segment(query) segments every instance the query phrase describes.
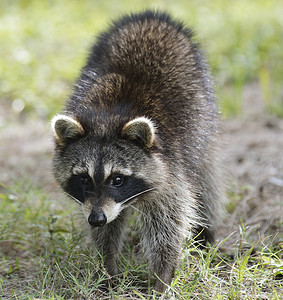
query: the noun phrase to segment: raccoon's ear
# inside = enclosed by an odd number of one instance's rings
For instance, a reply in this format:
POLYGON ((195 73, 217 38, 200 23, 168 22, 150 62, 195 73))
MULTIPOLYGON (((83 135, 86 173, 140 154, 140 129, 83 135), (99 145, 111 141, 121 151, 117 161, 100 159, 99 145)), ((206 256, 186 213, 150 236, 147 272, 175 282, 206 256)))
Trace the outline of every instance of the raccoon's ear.
POLYGON ((51 126, 53 130, 54 134, 56 138, 60 144, 64 144, 68 139, 75 139, 80 137, 84 134, 84 130, 81 124, 73 118, 69 116, 63 115, 57 115, 52 118, 51 122, 51 126))
POLYGON ((142 145, 142 146, 147 148, 151 148, 154 142, 155 136, 155 128, 153 122, 149 119, 145 117, 139 117, 137 118, 132 120, 125 124, 122 130, 122 137, 125 137, 137 142, 142 145))

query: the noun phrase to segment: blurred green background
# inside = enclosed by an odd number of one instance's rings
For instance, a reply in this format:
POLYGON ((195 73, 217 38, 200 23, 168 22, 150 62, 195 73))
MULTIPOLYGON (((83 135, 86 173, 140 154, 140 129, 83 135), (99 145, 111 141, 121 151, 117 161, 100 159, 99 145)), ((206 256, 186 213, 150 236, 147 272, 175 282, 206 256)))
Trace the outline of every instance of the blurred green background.
MULTIPOLYGON (((125 13, 138 11, 148 8, 165 10, 194 29, 211 66, 215 81, 217 96, 225 117, 235 116, 241 114, 243 89, 252 82, 257 82, 266 112, 283 117, 283 0, 192 0, 188 1, 142 0, 137 1, 91 0, 80 1, 70 0, 0 0, 0 100, 1 110, 8 107, 13 113, 21 115, 33 115, 47 119, 61 108, 84 62, 90 46, 95 41, 95 35, 105 29, 111 21, 125 13)), ((0 127, 5 125, 2 120, 0 127)))

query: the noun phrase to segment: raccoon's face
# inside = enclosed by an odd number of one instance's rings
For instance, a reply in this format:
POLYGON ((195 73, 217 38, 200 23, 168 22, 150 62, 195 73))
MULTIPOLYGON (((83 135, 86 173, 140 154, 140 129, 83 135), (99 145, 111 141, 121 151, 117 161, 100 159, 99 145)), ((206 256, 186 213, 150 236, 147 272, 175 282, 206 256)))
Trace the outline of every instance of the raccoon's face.
POLYGON ((56 153, 54 159, 54 172, 56 178, 66 193, 72 198, 82 205, 82 209, 85 217, 92 226, 102 226, 114 220, 124 208, 141 198, 154 189, 158 182, 163 172, 160 173, 160 161, 150 150, 155 141, 155 129, 151 120, 143 117, 137 118, 125 124, 119 136, 110 138, 85 133, 84 129, 80 123, 72 117, 64 115, 58 115, 53 118, 52 125, 56 142, 56 153))

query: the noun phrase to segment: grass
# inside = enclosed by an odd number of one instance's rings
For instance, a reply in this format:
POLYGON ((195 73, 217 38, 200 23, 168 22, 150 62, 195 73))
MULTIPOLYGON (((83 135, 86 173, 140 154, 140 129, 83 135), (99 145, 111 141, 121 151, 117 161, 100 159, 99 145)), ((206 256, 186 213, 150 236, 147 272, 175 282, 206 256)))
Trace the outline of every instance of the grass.
MULTIPOLYGON (((1 236, 0 246, 0 297, 7 299, 155 299, 158 295, 149 296, 152 286, 152 277, 149 273, 146 264, 138 262, 133 255, 129 242, 120 260, 119 266, 121 273, 115 280, 116 284, 106 292, 105 281, 108 277, 99 256, 86 247, 75 226, 74 216, 66 208, 52 207, 52 202, 44 192, 26 184, 17 186, 12 189, 6 187, 5 193, 1 194, 0 214, 1 222, 0 232, 1 236)), ((268 243, 261 241, 246 248, 243 245, 246 235, 242 229, 240 240, 231 253, 219 251, 219 247, 226 241, 209 247, 205 250, 198 249, 192 242, 188 243, 184 249, 182 262, 177 270, 176 276, 167 293, 173 299, 280 299, 280 289, 282 289, 282 272, 283 264, 278 244, 268 243)))

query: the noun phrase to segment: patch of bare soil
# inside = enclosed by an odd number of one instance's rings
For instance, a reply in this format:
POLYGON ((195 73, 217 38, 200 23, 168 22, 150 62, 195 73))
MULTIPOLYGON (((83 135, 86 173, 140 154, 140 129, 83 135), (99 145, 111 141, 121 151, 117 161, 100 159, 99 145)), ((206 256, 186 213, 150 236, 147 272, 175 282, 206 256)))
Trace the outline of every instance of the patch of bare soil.
MULTIPOLYGON (((239 232, 239 226, 242 220, 252 238, 257 240, 259 236, 266 237, 280 232, 280 218, 282 214, 283 184, 283 120, 264 114, 261 96, 257 84, 252 84, 247 87, 244 94, 243 114, 235 119, 223 121, 223 148, 224 166, 226 170, 225 180, 228 186, 230 193, 229 201, 234 201, 228 217, 225 219, 221 234, 224 238, 234 231, 239 232)), ((9 107, 3 107, 0 111, 0 164, 1 168, 0 177, 0 182, 11 185, 18 181, 26 180, 61 198, 63 197, 53 179, 51 170, 52 140, 48 124, 41 120, 30 120, 14 115, 9 107)), ((235 234, 235 239, 239 235, 235 234)))
MULTIPOLYGON (((247 232, 252 241, 259 241, 269 237, 271 241, 275 235, 277 243, 280 238, 280 233, 282 238, 282 228, 279 227, 282 222, 283 186, 283 119, 279 119, 273 116, 265 115, 264 110, 263 103, 258 85, 255 83, 245 88, 244 97, 243 114, 236 119, 225 121, 223 125, 224 163, 228 178, 227 183, 227 187, 230 192, 229 201, 233 203, 231 211, 226 218, 222 233, 223 237, 227 236, 234 231, 238 233, 242 221, 245 226, 247 232)), ((235 234, 233 239, 237 239, 239 235, 235 234)))

